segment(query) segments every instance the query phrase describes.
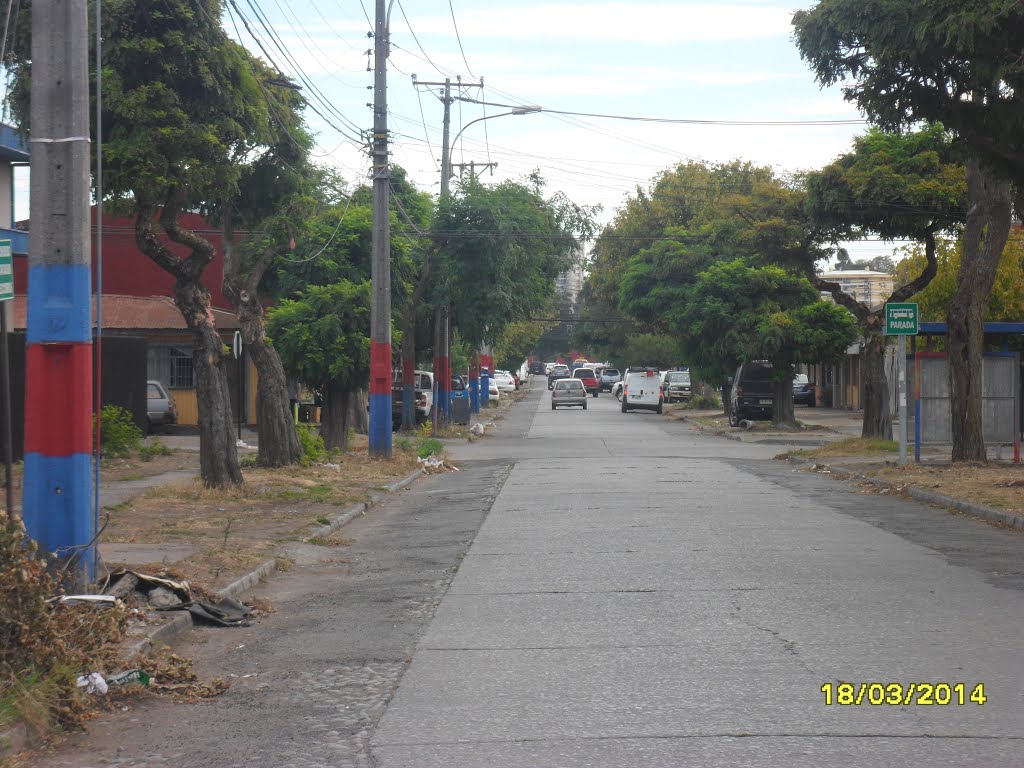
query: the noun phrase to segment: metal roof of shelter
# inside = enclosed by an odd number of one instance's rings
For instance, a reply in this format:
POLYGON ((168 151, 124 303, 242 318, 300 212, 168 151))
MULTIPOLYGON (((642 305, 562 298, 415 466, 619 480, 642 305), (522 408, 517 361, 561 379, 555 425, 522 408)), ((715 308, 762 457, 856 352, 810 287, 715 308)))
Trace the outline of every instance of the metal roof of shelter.
POLYGON ((29 147, 16 127, 5 124, 0 124, 0 159, 6 160, 10 162, 28 162, 30 158, 29 147))

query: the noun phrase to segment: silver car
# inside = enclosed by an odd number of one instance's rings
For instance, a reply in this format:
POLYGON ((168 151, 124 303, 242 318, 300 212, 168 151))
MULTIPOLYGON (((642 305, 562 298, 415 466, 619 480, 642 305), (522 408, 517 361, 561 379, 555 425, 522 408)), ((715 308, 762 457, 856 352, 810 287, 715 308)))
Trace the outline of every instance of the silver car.
POLYGON ((560 406, 581 406, 585 411, 587 407, 587 400, 588 394, 581 380, 569 378, 555 381, 552 391, 551 407, 553 411, 560 406))

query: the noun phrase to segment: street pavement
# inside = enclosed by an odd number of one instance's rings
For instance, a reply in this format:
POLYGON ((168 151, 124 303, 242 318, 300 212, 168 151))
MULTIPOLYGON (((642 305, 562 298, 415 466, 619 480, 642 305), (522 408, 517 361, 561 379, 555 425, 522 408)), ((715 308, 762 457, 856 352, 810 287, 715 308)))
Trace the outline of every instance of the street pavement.
POLYGON ((588 410, 552 410, 542 385, 501 416, 487 439, 448 445, 458 472, 425 477, 342 530, 350 541, 338 547, 294 545, 295 566, 255 590, 275 611, 250 628, 196 630, 176 651, 195 659, 200 674, 227 676, 233 686, 216 699, 185 707, 155 697, 98 720, 55 752, 31 757, 32 768, 94 768, 98 766, 466 768, 676 766, 1019 766, 1024 764, 1024 536, 899 497, 873 494, 773 459, 781 447, 693 432, 683 423, 642 411, 625 414, 608 394, 588 401, 588 410), (985 704, 970 701, 978 683, 984 685, 985 704))
POLYGON ((853 494, 842 485, 769 462, 779 448, 699 436, 650 413, 621 413, 613 397, 592 400, 588 410, 549 411, 547 397, 533 397, 529 425, 517 421, 492 440, 454 452, 454 460, 509 456, 516 462, 417 650, 370 744, 379 768, 451 766, 686 766, 956 765, 1017 766, 1024 764, 1024 686, 1021 632, 1024 627, 1020 536, 894 498, 853 494), (969 701, 978 684, 984 684, 985 704, 969 701))

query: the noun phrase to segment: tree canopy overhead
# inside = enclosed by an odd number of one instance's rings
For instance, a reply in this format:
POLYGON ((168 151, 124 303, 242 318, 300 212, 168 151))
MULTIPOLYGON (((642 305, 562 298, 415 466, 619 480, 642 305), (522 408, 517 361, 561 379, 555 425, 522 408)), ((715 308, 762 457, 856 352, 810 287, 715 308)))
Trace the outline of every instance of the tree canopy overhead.
POLYGON ((795 12, 793 20, 798 48, 823 85, 841 84, 846 98, 859 106, 873 124, 890 130, 922 122, 940 122, 963 138, 986 164, 1018 179, 1024 179, 1024 58, 1024 3, 1009 0, 820 0, 812 9, 795 12))

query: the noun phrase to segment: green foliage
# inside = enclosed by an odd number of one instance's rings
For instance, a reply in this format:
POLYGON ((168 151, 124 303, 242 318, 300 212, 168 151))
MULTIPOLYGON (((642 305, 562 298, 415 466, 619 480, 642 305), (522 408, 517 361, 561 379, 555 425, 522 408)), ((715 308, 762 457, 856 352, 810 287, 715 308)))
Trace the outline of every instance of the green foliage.
POLYGON ((554 278, 569 267, 577 245, 576 236, 590 231, 592 211, 575 206, 559 195, 544 200, 541 181, 534 176, 528 184, 507 182, 494 186, 486 186, 474 180, 459 189, 439 210, 434 227, 436 256, 433 303, 451 300, 453 324, 464 341, 472 348, 499 341, 509 323, 526 320, 536 313, 549 310, 554 296, 554 278))
POLYGON ((679 339, 669 335, 652 333, 628 335, 621 357, 624 366, 652 366, 661 369, 665 369, 679 364, 682 359, 682 354, 679 339))
POLYGON ((101 447, 102 455, 106 458, 124 458, 141 449, 142 439, 142 431, 135 423, 131 413, 122 407, 114 405, 105 405, 101 411, 101 447))
POLYGON ((344 280, 328 286, 311 286, 295 300, 285 299, 268 313, 267 330, 287 372, 309 385, 319 389, 354 392, 365 387, 369 378, 370 282, 354 283, 344 280))
POLYGON ((444 451, 444 447, 443 443, 435 438, 429 437, 424 438, 420 437, 417 441, 417 454, 419 458, 425 458, 432 455, 441 455, 444 451))
POLYGON ((326 461, 329 455, 323 440, 315 426, 306 424, 301 424, 296 427, 302 451, 301 465, 305 467, 326 461))
POLYGON ((171 450, 168 446, 158 439, 154 438, 147 443, 140 446, 138 450, 139 456, 142 461, 147 462, 158 456, 167 456, 172 454, 171 450))
POLYGON ((975 155, 1002 176, 1024 181, 1024 111, 1020 107, 1020 96, 1024 89, 1024 73, 1019 54, 1024 48, 1024 3, 983 0, 930 1, 910 0, 820 0, 812 9, 795 13, 793 19, 798 49, 822 86, 841 84, 847 100, 856 103, 872 123, 891 130, 926 122, 940 122, 959 136, 975 155))
POLYGON ((721 399, 716 393, 712 393, 705 395, 695 392, 689 400, 682 403, 682 408, 695 410, 702 409, 721 408, 723 404, 721 399))
POLYGON ((513 371, 519 368, 539 340, 544 330, 543 324, 531 321, 517 321, 507 325, 494 348, 494 355, 498 368, 513 371))
POLYGON ((874 129, 855 139, 853 151, 843 155, 820 171, 810 174, 807 181, 809 213, 816 224, 829 229, 834 237, 852 235, 859 231, 868 231, 887 239, 922 238, 926 233, 953 229, 964 218, 966 207, 966 173, 961 154, 952 137, 941 125, 930 125, 918 131, 899 134, 874 129))
MULTIPOLYGON (((999 260, 993 289, 988 299, 984 321, 994 321, 1019 322, 1024 316, 1024 260, 1021 237, 1012 235, 999 260)), ((962 248, 959 242, 945 240, 938 243, 937 252, 938 267, 936 277, 922 290, 907 299, 918 303, 922 321, 946 322, 947 309, 955 291, 957 276, 962 259, 962 248)), ((905 258, 898 263, 896 274, 898 286, 908 283, 924 268, 925 254, 920 247, 905 249, 905 258)))

